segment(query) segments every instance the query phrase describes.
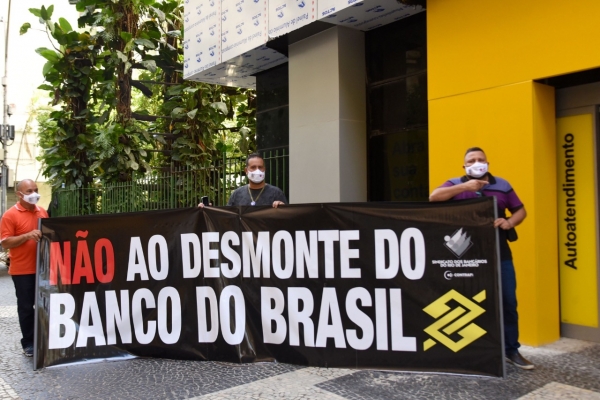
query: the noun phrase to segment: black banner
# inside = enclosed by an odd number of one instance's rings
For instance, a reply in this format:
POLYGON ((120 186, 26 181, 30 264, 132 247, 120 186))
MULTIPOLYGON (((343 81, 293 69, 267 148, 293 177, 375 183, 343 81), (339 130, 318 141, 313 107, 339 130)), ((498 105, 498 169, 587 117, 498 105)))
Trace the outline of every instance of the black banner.
POLYGON ((493 197, 468 201, 444 203, 360 203, 293 205, 275 209, 268 207, 237 207, 173 210, 110 215, 43 219, 38 272, 35 368, 92 359, 131 356, 238 362, 276 361, 312 366, 429 371, 503 376, 503 353, 498 285, 498 255, 496 233, 493 225, 495 204, 493 197))

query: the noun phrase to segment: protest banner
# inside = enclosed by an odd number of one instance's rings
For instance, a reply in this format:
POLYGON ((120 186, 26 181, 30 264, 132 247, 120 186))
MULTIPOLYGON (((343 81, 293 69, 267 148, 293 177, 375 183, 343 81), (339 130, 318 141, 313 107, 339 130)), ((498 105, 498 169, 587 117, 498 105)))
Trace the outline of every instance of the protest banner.
POLYGON ((79 217, 41 219, 42 238, 38 265, 35 368, 87 360, 127 356, 238 362, 274 361, 313 366, 428 371, 502 376, 504 372, 499 285, 497 234, 493 227, 495 200, 491 198, 446 203, 356 203, 292 205, 274 209, 270 207, 246 207, 200 208, 79 217))

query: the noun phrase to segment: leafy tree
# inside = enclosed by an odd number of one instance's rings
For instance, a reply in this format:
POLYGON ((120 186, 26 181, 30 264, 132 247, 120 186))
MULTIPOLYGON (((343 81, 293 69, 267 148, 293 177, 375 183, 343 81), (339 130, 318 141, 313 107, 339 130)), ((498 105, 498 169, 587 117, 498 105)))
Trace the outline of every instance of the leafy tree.
MULTIPOLYGON (((42 71, 47 83, 39 87, 51 92, 52 105, 60 105, 60 109, 53 111, 50 115, 53 121, 54 135, 54 145, 44 150, 46 169, 43 173, 52 181, 58 181, 79 186, 92 180, 85 172, 91 164, 94 145, 88 127, 94 118, 88 107, 93 91, 93 81, 99 78, 96 62, 100 53, 100 47, 88 32, 74 32, 69 23, 61 18, 57 24, 51 21, 53 6, 29 10, 46 25, 46 30, 59 44, 60 48, 40 48, 35 51, 47 60, 42 71)), ((20 30, 24 33, 27 27, 25 26, 20 30)))
MULTIPOLYGON (((43 72, 46 82, 40 88, 49 91, 53 105, 58 107, 44 118, 41 127, 42 160, 45 164, 44 175, 57 187, 64 183, 70 188, 80 187, 99 179, 105 182, 126 181, 157 167, 190 166, 208 165, 225 151, 233 154, 246 154, 255 148, 254 140, 255 124, 254 91, 183 81, 182 76, 182 2, 178 0, 81 0, 75 5, 81 14, 75 31, 64 18, 52 22, 53 6, 30 10, 45 27, 48 35, 58 43, 58 47, 37 49, 38 53, 47 59, 43 72), (157 152, 162 155, 153 159, 150 155, 157 152)), ((20 28, 23 35, 31 25, 26 23, 20 28)))

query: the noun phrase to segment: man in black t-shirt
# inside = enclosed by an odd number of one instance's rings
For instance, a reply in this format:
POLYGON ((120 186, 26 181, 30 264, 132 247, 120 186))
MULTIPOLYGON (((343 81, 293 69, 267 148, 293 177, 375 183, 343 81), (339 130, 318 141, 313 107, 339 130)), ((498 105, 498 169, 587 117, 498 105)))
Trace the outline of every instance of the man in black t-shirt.
MULTIPOLYGON (((232 193, 226 206, 241 206, 246 205, 251 206, 260 205, 258 206, 271 205, 275 208, 281 205, 287 204, 287 200, 284 193, 278 187, 267 184, 264 180, 265 178, 265 164, 263 158, 257 153, 252 153, 247 157, 245 171, 250 183, 237 189, 232 193)), ((201 202, 198 206, 202 207, 204 206, 201 202)))

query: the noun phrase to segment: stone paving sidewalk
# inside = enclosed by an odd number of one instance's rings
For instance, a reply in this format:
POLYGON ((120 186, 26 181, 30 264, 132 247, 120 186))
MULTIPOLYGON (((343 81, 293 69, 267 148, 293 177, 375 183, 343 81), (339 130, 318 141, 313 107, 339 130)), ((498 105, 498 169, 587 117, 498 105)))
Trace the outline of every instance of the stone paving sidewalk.
POLYGON ((600 399, 600 344, 567 339, 540 348, 522 347, 522 353, 537 364, 534 371, 522 371, 511 365, 507 366, 506 379, 342 369, 320 369, 278 363, 238 364, 170 360, 166 359, 135 359, 60 366, 33 372, 32 359, 24 356, 21 351, 14 288, 5 268, 0 265, 0 399, 220 399, 324 399, 328 400, 351 399, 554 399, 600 399))

